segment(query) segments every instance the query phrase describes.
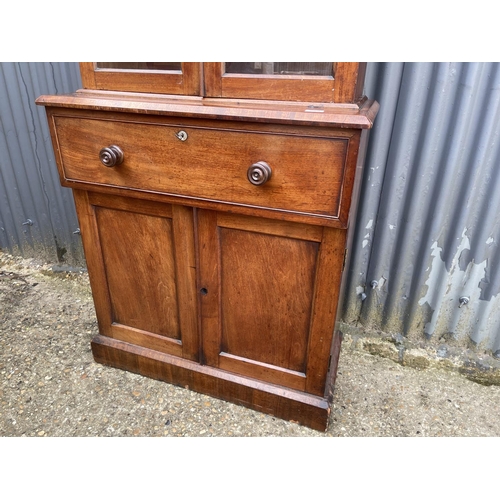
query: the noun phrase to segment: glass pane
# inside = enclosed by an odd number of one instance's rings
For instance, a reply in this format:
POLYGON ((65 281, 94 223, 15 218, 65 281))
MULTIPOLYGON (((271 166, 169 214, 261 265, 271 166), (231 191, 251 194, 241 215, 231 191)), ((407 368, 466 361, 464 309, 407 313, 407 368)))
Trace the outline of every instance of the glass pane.
POLYGON ((254 74, 285 75, 301 75, 324 76, 333 77, 333 63, 329 62, 225 62, 225 73, 254 74))
POLYGON ((97 62, 97 68, 104 69, 112 69, 135 70, 148 70, 171 71, 181 71, 181 62, 97 62))

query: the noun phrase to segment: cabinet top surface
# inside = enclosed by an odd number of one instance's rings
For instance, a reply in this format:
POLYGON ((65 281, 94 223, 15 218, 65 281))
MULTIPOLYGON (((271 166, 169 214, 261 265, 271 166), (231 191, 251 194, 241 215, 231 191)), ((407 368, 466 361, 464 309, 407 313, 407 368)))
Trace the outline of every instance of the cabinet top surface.
POLYGON ((337 127, 342 128, 367 129, 371 128, 379 107, 378 102, 366 98, 355 104, 318 103, 300 102, 285 102, 243 99, 222 99, 193 96, 156 95, 131 92, 119 92, 82 89, 74 93, 62 95, 42 95, 36 100, 36 104, 46 106, 79 109, 135 113, 141 114, 179 116, 244 121, 337 127))

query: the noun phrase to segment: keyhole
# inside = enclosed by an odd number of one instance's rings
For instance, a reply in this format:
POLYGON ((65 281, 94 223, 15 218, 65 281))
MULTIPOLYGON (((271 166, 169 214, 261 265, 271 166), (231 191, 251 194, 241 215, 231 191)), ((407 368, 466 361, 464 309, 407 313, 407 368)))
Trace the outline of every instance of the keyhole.
POLYGON ((202 295, 206 295, 208 294, 208 290, 206 288, 202 288, 201 287, 200 292, 202 295))

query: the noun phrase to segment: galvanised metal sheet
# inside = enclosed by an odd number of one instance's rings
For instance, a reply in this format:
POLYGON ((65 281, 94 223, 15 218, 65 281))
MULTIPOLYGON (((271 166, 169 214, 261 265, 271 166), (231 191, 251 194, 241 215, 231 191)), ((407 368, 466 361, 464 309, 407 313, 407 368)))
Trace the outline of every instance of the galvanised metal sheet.
POLYGON ((35 105, 35 99, 42 94, 60 94, 74 91, 82 87, 77 63, 51 63, 1 62, 0 67, 0 248, 11 253, 72 265, 81 265, 84 259, 79 235, 73 233, 79 229, 71 191, 60 186, 44 108, 35 105))
POLYGON ((390 333, 401 333, 409 337, 443 339, 459 342, 465 347, 470 341, 494 352, 500 350, 500 253, 498 249, 500 236, 500 63, 380 63, 368 65, 365 93, 379 101, 381 109, 371 134, 350 265, 348 285, 343 308, 343 320, 390 333))
MULTIPOLYGON (((343 321, 390 333, 401 333, 411 338, 452 339, 465 347, 471 341, 495 352, 500 350, 500 253, 498 249, 500 238, 500 63, 368 63, 364 93, 380 102, 381 108, 370 136, 350 264, 342 315, 343 321)), ((14 253, 41 257, 53 262, 83 266, 84 260, 79 236, 74 234, 78 226, 71 193, 59 185, 44 109, 33 104, 38 95, 71 92, 81 87, 78 65, 74 63, 0 63, 0 247, 14 253)))

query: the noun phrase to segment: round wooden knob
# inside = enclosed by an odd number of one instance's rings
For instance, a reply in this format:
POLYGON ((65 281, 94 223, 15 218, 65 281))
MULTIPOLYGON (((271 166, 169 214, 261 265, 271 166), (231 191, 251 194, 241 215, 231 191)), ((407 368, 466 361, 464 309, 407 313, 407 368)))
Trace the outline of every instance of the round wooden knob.
POLYGON ((122 163, 124 158, 123 152, 119 147, 115 145, 111 145, 111 146, 103 148, 99 153, 99 157, 102 163, 107 167, 113 167, 122 163))
POLYGON ((252 184, 257 185, 262 185, 266 183, 271 177, 272 172, 270 166, 266 162, 260 161, 248 167, 247 175, 248 179, 252 184))

